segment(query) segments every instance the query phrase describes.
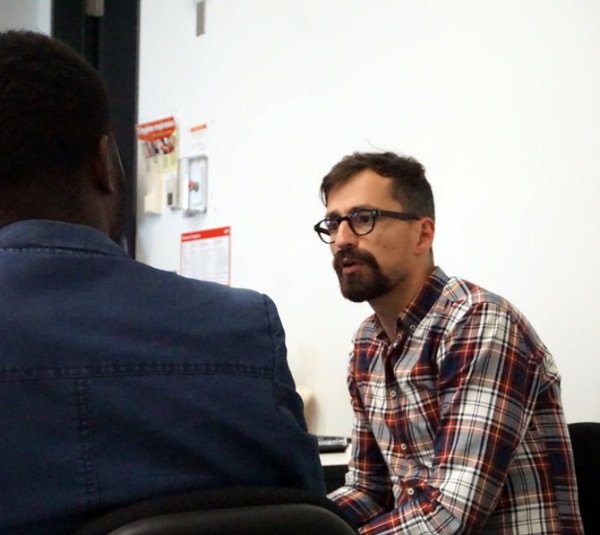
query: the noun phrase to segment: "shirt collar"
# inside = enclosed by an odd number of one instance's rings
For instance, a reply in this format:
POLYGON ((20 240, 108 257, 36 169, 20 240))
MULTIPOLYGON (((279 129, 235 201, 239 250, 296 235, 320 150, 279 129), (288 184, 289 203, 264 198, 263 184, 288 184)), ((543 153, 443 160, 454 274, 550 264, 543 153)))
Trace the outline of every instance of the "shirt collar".
POLYGON ((27 248, 51 249, 53 248, 68 249, 91 252, 98 254, 113 255, 127 255, 126 251, 100 231, 88 226, 57 221, 31 219, 19 221, 0 228, 0 248, 22 249, 27 248))
POLYGON ((419 324, 431 309, 434 304, 439 298, 449 278, 440 267, 435 267, 433 271, 417 294, 405 309, 400 313, 397 324, 399 329, 414 331, 419 324))
MULTIPOLYGON (((449 278, 440 267, 435 267, 433 271, 423 285, 416 295, 406 308, 402 310, 397 320, 397 331, 404 331, 413 332, 439 298, 449 278)), ((377 337, 382 338, 387 337, 376 315, 375 314, 370 317, 374 327, 378 332, 377 337)))

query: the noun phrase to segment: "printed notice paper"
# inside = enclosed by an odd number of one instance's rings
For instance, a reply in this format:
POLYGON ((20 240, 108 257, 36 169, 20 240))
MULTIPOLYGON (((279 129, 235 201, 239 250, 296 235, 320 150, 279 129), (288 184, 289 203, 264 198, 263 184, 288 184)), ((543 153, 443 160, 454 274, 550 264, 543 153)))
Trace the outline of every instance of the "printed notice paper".
POLYGON ((171 116, 160 119, 136 125, 137 138, 142 143, 142 151, 147 163, 148 171, 153 172, 165 170, 176 170, 178 161, 177 138, 177 128, 175 118, 171 116))
POLYGON ((181 245, 180 249, 181 257, 180 274, 190 278, 230 285, 230 237, 231 231, 229 226, 190 232, 181 234, 181 245))

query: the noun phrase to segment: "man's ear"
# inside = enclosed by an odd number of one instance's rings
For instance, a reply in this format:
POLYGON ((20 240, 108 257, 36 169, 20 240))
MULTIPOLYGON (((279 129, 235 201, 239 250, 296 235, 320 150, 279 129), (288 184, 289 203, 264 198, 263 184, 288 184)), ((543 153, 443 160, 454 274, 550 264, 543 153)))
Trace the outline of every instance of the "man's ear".
POLYGON ((105 193, 111 194, 115 193, 117 187, 115 183, 116 178, 114 174, 113 160, 114 140, 108 135, 103 135, 98 142, 93 165, 94 180, 95 186, 105 193))
POLYGON ((419 255, 427 253, 432 249, 433 240, 435 232, 435 224, 434 220, 428 217, 424 217, 417 222, 419 226, 419 234, 415 249, 415 252, 419 255))

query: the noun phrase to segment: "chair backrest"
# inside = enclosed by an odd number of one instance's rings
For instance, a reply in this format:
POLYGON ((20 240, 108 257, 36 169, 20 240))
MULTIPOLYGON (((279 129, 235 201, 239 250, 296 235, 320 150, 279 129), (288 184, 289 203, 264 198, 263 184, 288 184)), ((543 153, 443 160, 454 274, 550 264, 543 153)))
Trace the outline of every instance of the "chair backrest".
POLYGON ((283 488, 241 487, 189 492, 164 496, 135 503, 110 512, 80 528, 76 535, 174 535, 225 534, 238 535, 272 535, 284 533, 288 535, 305 535, 319 533, 331 535, 352 535, 357 533, 343 518, 340 509, 324 496, 316 496, 297 489, 283 488))
POLYGON ((585 533, 590 534, 600 533, 600 518, 597 511, 598 503, 600 496, 600 422, 577 422, 568 425, 572 446, 578 486, 579 502, 585 533))

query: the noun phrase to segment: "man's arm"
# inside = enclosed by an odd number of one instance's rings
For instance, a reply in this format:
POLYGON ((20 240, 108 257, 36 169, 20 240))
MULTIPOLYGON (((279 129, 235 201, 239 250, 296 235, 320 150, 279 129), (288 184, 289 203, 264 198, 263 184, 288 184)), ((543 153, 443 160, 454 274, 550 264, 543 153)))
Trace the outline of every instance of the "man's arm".
MULTIPOLYGON (((396 508, 362 527, 360 532, 365 535, 412 533, 456 534, 476 531, 481 528, 496 505, 506 479, 509 466, 527 428, 539 388, 540 368, 543 352, 529 344, 520 328, 507 310, 495 305, 483 304, 471 309, 440 345, 438 396, 440 418, 434 438, 432 465, 426 478, 404 480, 396 508)), ((535 495, 535 481, 526 481, 524 486, 535 495)), ((419 462, 415 455, 412 459, 409 451, 408 462, 419 462)))
POLYGON ((393 499, 391 483, 385 460, 383 458, 364 413, 362 402, 351 369, 349 373, 348 383, 354 414, 352 437, 352 455, 349 465, 349 470, 346 476, 346 485, 329 494, 329 498, 336 502, 344 511, 349 521, 357 527, 393 508, 393 499))
POLYGON ((289 472, 288 477, 290 486, 298 487, 313 493, 321 495, 325 494, 324 477, 319 457, 316 437, 308 433, 304 416, 302 399, 296 391, 295 384, 287 360, 287 351, 285 343, 285 334, 276 307, 269 297, 263 296, 270 329, 271 341, 273 352, 273 378, 276 401, 285 438, 280 447, 285 450, 287 455, 286 468, 289 472))

